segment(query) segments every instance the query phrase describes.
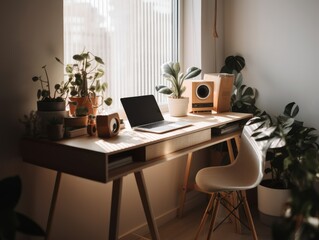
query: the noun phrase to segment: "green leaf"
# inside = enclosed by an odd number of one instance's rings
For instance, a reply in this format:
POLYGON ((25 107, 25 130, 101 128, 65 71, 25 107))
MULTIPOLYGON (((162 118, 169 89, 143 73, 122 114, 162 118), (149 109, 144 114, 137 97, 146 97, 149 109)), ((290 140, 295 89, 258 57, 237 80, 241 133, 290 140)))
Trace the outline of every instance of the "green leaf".
POLYGON ((226 65, 228 69, 236 70, 239 73, 245 66, 245 60, 242 56, 238 56, 238 55, 236 56, 230 56, 226 57, 225 61, 225 65, 226 65))
POLYGON ((83 54, 79 55, 80 54, 75 54, 73 57, 74 60, 79 61, 83 61, 85 58, 83 54))
POLYGON ((108 106, 110 106, 112 103, 112 98, 108 97, 108 98, 104 100, 104 103, 108 106))
POLYGON ((296 117, 299 112, 299 106, 294 102, 290 102, 292 103, 287 104, 284 111, 284 115, 292 118, 296 117))
POLYGON ((191 67, 189 68, 188 68, 186 72, 184 77, 185 79, 189 79, 197 76, 201 73, 201 69, 199 69, 196 67, 191 67))
POLYGON ((35 82, 39 80, 39 77, 38 76, 34 76, 33 78, 32 76, 32 81, 35 82))
POLYGON ((169 88, 165 86, 163 86, 157 89, 159 90, 156 90, 160 93, 169 95, 173 93, 173 91, 169 88))
POLYGON ((55 87, 55 91, 56 90, 60 89, 61 85, 59 84, 55 84, 54 89, 55 87))
POLYGON ((103 60, 99 57, 97 56, 95 56, 95 61, 101 64, 104 64, 103 60))
POLYGON ((73 65, 71 64, 67 64, 65 69, 66 71, 66 73, 71 74, 73 71, 73 65))
POLYGON ((90 59, 90 54, 87 52, 83 52, 81 55, 82 58, 83 56, 83 60, 86 59, 90 59))
POLYGON ((173 64, 173 69, 175 77, 180 71, 180 66, 179 62, 177 62, 173 64))
POLYGON ((166 62, 168 63, 164 63, 161 67, 162 74, 165 78, 164 73, 167 76, 174 76, 173 63, 171 62, 166 62))

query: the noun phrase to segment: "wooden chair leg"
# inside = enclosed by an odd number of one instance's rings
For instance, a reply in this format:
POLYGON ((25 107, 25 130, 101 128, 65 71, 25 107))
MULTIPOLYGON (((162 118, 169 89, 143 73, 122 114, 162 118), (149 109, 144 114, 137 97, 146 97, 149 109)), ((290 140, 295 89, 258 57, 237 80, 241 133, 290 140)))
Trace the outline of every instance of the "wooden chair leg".
POLYGON ((214 205, 215 198, 215 194, 211 194, 211 196, 208 204, 202 218, 196 234, 195 239, 195 240, 199 239, 199 236, 204 226, 209 215, 210 215, 214 205))
MULTIPOLYGON (((237 233, 241 233, 242 232, 241 227, 240 221, 238 219, 239 217, 239 212, 237 209, 235 212, 236 217, 232 216, 231 217, 232 220, 235 224, 236 231, 237 233), (237 216, 238 218, 236 218, 237 216)), ((232 145, 231 139, 229 140, 227 140, 227 146, 230 159, 231 164, 233 161, 234 163, 235 157, 232 145)), ((234 191, 231 195, 231 199, 232 205, 237 205, 238 199, 237 201, 237 196, 235 192, 234 191)), ((235 137, 236 146, 238 147, 239 143, 237 139, 237 142, 235 137)))
MULTIPOLYGON (((211 222, 209 228, 208 237, 207 235, 207 240, 209 240, 211 236, 211 234, 214 228, 215 222, 217 215, 220 203, 220 196, 217 196, 215 199, 215 204, 213 206, 213 210, 211 222)), ((218 192, 217 194, 219 194, 218 192)))
POLYGON ((249 206, 246 196, 245 192, 240 194, 243 194, 243 198, 244 210, 247 217, 248 223, 250 227, 251 232, 253 236, 253 238, 254 240, 258 240, 258 238, 254 224, 253 220, 249 206))

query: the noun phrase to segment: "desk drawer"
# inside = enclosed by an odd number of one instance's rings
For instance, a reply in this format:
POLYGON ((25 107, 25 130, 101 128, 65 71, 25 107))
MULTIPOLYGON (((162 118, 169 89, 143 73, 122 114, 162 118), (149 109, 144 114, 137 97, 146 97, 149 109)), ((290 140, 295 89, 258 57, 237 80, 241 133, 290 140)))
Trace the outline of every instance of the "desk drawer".
POLYGON ((192 133, 187 135, 172 139, 162 142, 147 146, 146 149, 146 153, 145 157, 146 161, 171 153, 179 150, 185 148, 210 140, 211 138, 211 129, 208 129, 192 133))

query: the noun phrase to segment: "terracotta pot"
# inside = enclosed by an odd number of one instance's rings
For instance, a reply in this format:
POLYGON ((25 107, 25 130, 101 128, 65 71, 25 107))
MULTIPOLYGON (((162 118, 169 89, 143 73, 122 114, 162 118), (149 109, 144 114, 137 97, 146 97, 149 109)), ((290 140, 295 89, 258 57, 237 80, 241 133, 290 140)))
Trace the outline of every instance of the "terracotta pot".
POLYGON ((65 101, 61 102, 51 102, 41 101, 37 101, 37 110, 40 111, 47 111, 45 112, 52 111, 64 111, 65 109, 65 101))
POLYGON ((69 97, 70 102, 76 102, 77 104, 75 105, 71 103, 69 103, 70 110, 70 114, 71 116, 75 116, 75 111, 78 106, 85 107, 88 109, 88 115, 92 114, 95 116, 97 112, 97 109, 99 105, 98 99, 99 101, 99 97, 69 97))
POLYGON ((64 118, 64 126, 67 127, 73 128, 86 127, 88 124, 88 116, 80 116, 78 117, 68 117, 64 118))

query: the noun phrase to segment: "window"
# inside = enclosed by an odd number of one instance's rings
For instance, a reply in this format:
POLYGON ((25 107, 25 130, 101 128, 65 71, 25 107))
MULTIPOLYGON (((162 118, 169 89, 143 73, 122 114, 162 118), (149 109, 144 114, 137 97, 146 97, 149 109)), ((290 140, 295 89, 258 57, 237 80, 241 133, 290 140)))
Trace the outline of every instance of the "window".
POLYGON ((107 95, 113 98, 112 108, 117 109, 121 107, 119 99, 121 97, 148 94, 154 94, 160 104, 167 100, 163 95, 156 93, 155 86, 163 82, 160 71, 160 67, 164 62, 177 60, 177 42, 178 37, 177 20, 177 10, 178 0, 64 0, 64 63, 73 62, 72 57, 75 53, 79 53, 84 50, 89 51, 103 59, 105 63, 105 79, 108 83, 108 91, 107 95))

